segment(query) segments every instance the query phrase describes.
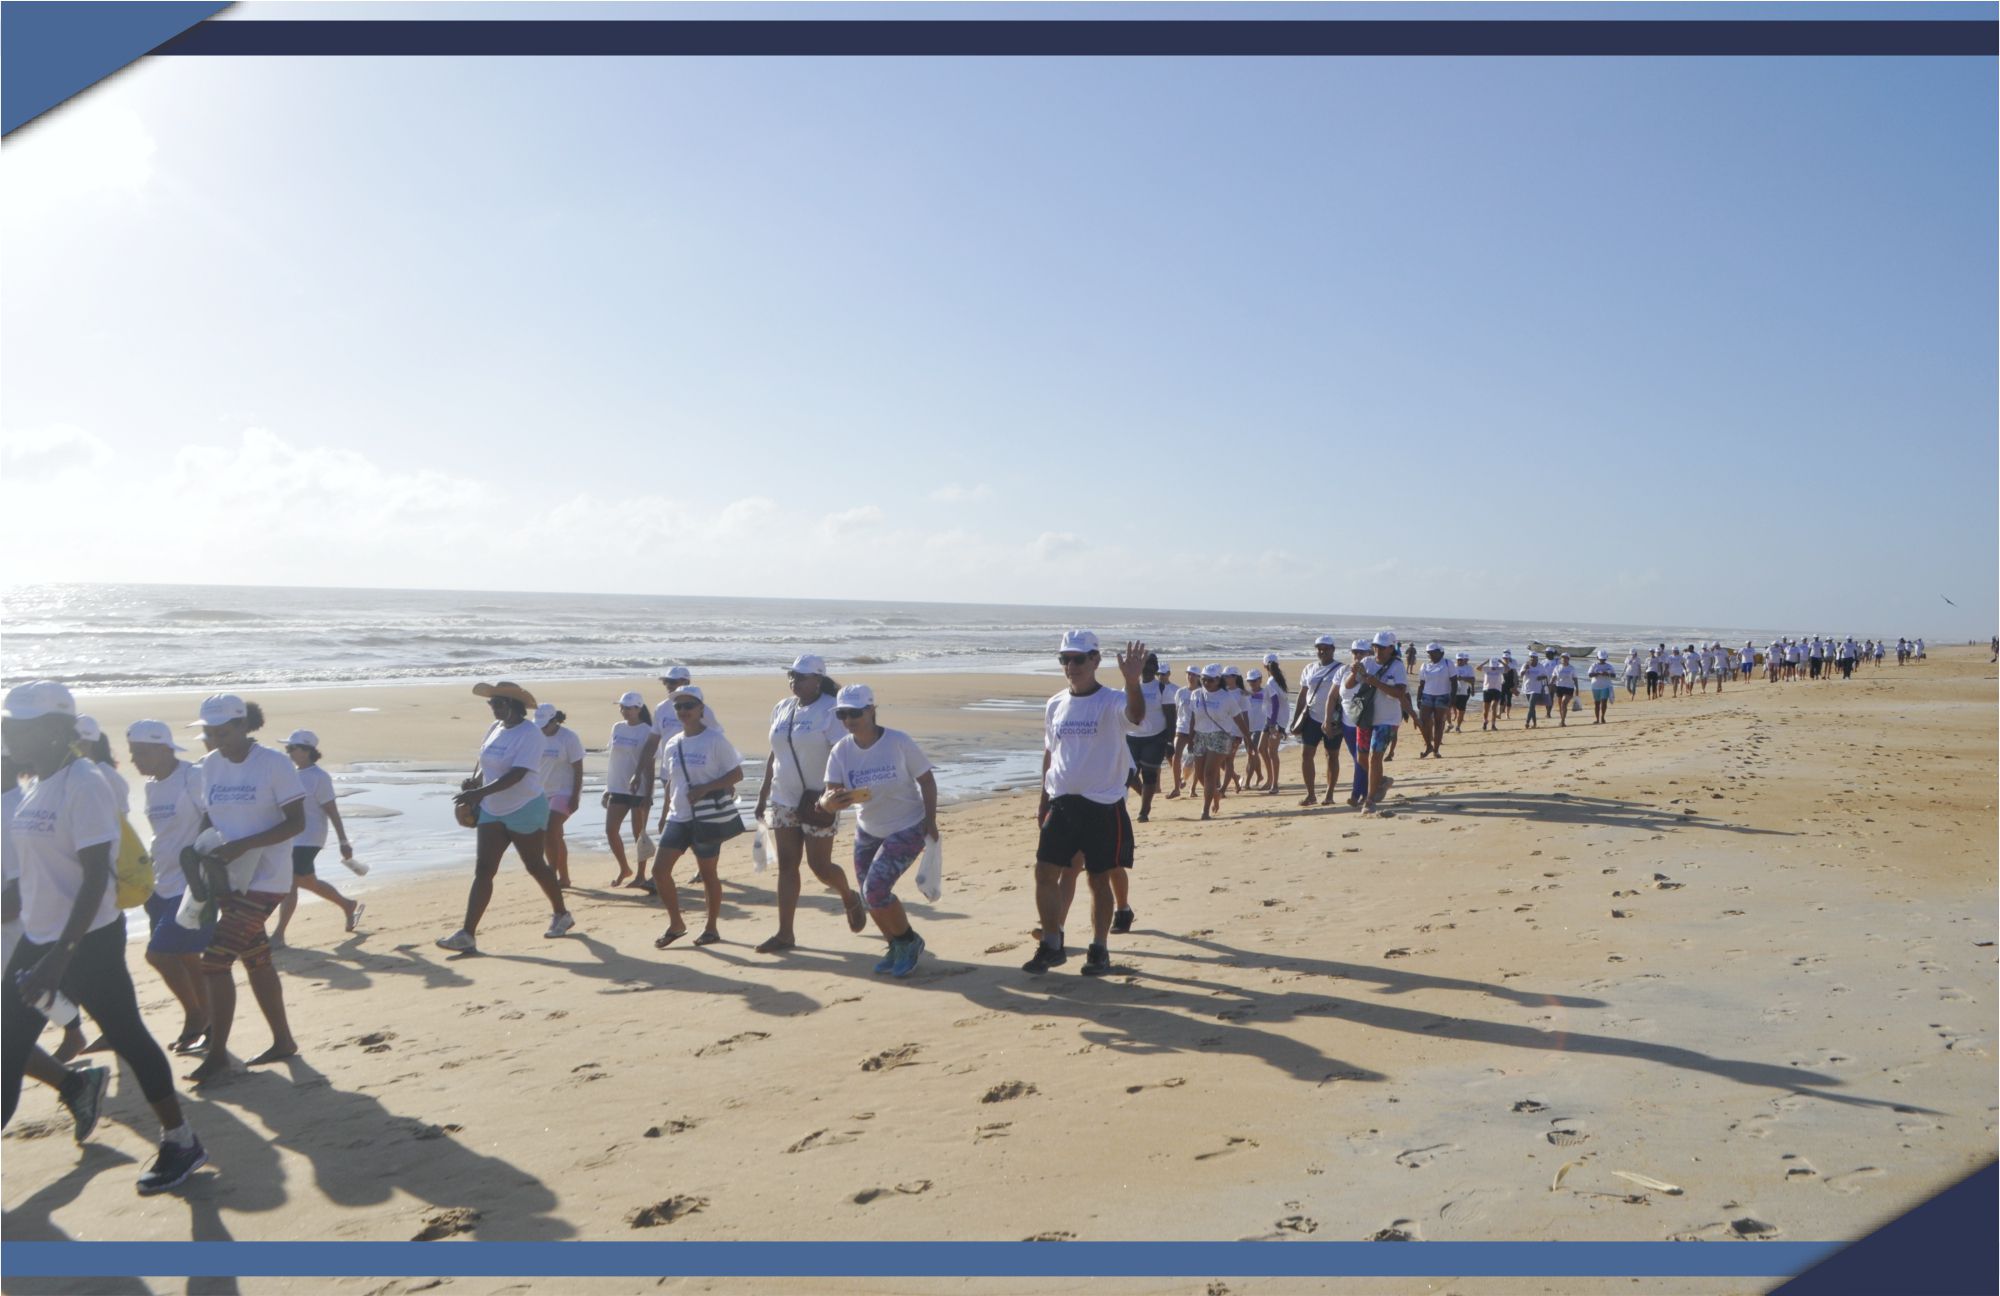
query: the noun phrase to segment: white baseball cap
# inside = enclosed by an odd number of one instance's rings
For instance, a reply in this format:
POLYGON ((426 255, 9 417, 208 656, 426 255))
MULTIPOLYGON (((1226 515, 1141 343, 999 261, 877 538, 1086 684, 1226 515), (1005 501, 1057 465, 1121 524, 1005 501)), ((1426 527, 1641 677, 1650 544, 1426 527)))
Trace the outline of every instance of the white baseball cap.
POLYGON ((1260 669, 1252 668, 1248 673, 1246 679, 1253 682, 1263 680, 1263 673, 1260 669))
POLYGON ((1470 661, 1470 655, 1468 652, 1462 651, 1457 654, 1457 661, 1470 661))
POLYGON ((669 701, 675 703, 683 700, 690 699, 703 702, 705 708, 705 701, 703 693, 699 686, 687 685, 676 689, 669 695, 669 701))
POLYGON ((1603 649, 1598 649, 1595 655, 1598 660, 1607 660, 1609 655, 1608 651, 1603 649))
POLYGON ((219 727, 232 721, 247 718, 247 706, 241 697, 231 694, 211 695, 200 704, 198 718, 186 727, 219 727))
POLYGON ((1219 679, 1223 677, 1225 673, 1223 666, 1214 662, 1203 667, 1200 673, 1204 679, 1214 678, 1219 679))
POLYGON ((1263 658, 1263 662, 1268 665, 1276 665, 1280 661, 1278 654, 1274 652, 1267 652, 1263 658))
POLYGON ((1427 644, 1425 649, 1426 653, 1433 652, 1443 653, 1444 649, 1440 643, 1434 641, 1427 644))
POLYGON ((76 737, 85 742, 94 743, 104 736, 100 723, 95 718, 85 714, 76 716, 76 737))
POLYGON ((1384 629, 1376 632, 1372 639, 1372 644, 1377 647, 1384 646, 1395 647, 1398 641, 1394 630, 1384 629))
POLYGON ((1157 659, 1157 672, 1162 675, 1168 675, 1171 673, 1170 666, 1170 662, 1164 659, 1157 659))
POLYGON ((1355 639, 1350 646, 1351 650, 1356 651, 1366 651, 1371 647, 1370 642, 1366 639, 1355 639))
POLYGON ((804 676, 809 675, 816 676, 825 674, 825 664, 822 657, 812 654, 802 654, 796 658, 789 669, 791 673, 804 676))
POLYGON ((534 723, 538 728, 544 727, 554 719, 558 709, 553 704, 544 702, 538 705, 534 713, 534 723))
POLYGON ((285 742, 285 747, 299 746, 308 747, 317 750, 319 746, 319 740, 316 734, 310 730, 300 729, 292 732, 285 742))
POLYGON ((1095 633, 1085 629, 1071 629, 1063 635, 1059 649, 1059 653, 1089 653, 1099 651, 1099 640, 1095 633))
POLYGON ((1314 640, 1315 647, 1337 647, 1337 643, 1333 636, 1329 634, 1322 634, 1314 640))
POLYGON ((675 665, 664 668, 661 678, 668 681, 683 680, 691 679, 691 673, 687 667, 679 665, 675 665))
POLYGON ((1512 655, 1511 650, 1503 650, 1501 656, 1503 660, 1512 660, 1512 655))
POLYGON ((875 705, 875 697, 871 687, 865 684, 850 684, 842 687, 836 696, 836 709, 860 709, 875 705))
POLYGON ((637 691, 627 691, 619 697, 617 704, 620 708, 629 707, 640 707, 646 705, 643 695, 637 691))
POLYGON ((20 685, 10 690, 0 711, 7 718, 23 720, 32 719, 51 714, 76 716, 74 697, 68 689, 57 681, 45 680, 20 685))
POLYGON ((163 745, 173 750, 180 751, 185 749, 173 741, 171 729, 165 722, 156 720, 139 720, 128 726, 126 737, 130 743, 163 745))

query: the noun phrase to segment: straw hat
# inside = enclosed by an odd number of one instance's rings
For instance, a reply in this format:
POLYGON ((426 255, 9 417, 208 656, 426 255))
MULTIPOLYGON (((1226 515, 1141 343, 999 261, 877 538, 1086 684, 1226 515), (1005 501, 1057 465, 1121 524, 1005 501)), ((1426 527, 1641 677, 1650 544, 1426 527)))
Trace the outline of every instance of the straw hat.
POLYGON ((535 697, 519 685, 505 680, 495 684, 481 683, 474 685, 472 692, 477 696, 488 698, 499 697, 508 698, 519 702, 525 710, 532 712, 538 704, 535 697))

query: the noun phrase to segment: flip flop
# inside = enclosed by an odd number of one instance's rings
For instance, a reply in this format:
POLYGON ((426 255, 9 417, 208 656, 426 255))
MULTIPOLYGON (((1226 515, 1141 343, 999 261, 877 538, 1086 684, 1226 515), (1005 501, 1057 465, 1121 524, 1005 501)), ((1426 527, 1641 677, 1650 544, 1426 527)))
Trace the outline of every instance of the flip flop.
POLYGON ((844 901, 847 923, 852 933, 859 933, 865 929, 867 922, 865 907, 859 896, 849 892, 849 898, 844 901))
POLYGON ((347 915, 345 930, 349 933, 356 931, 366 906, 364 902, 357 901, 352 911, 347 915))
POLYGON ((695 939, 694 944, 698 946, 702 946, 719 943, 721 938, 718 933, 711 931, 705 931, 695 939))
POLYGON ((687 935, 687 931, 684 929, 678 932, 667 932, 655 940, 654 945, 656 949, 665 949, 676 941, 687 935))

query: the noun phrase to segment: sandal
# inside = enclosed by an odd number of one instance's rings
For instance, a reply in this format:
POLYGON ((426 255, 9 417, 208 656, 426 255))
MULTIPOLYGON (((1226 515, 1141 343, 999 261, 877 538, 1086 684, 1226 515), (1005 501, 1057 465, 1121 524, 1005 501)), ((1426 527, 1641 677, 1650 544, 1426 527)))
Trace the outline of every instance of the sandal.
POLYGON ((754 949, 754 953, 765 954, 783 952, 796 948, 796 942, 793 938, 774 936, 757 945, 754 949))
POLYGON ((718 933, 712 930, 706 930, 694 940, 694 945, 703 946, 719 943, 721 939, 718 933))
POLYGON ((846 915, 846 920, 851 932, 856 933, 862 932, 866 926, 867 920, 865 908, 859 895, 851 892, 843 899, 846 915))
POLYGON ((687 929, 684 928, 678 932, 670 930, 655 940, 654 945, 655 949, 664 949, 687 934, 687 929))

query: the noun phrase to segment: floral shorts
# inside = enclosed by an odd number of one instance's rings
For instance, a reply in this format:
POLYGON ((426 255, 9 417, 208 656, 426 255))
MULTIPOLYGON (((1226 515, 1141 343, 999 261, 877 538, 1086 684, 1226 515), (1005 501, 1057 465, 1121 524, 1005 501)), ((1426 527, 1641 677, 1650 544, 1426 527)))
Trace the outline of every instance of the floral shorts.
POLYGON ((772 804, 767 806, 766 821, 773 830, 786 829, 801 831, 808 837, 831 839, 835 836, 837 821, 824 827, 818 827, 803 823, 799 820, 794 806, 772 804))

